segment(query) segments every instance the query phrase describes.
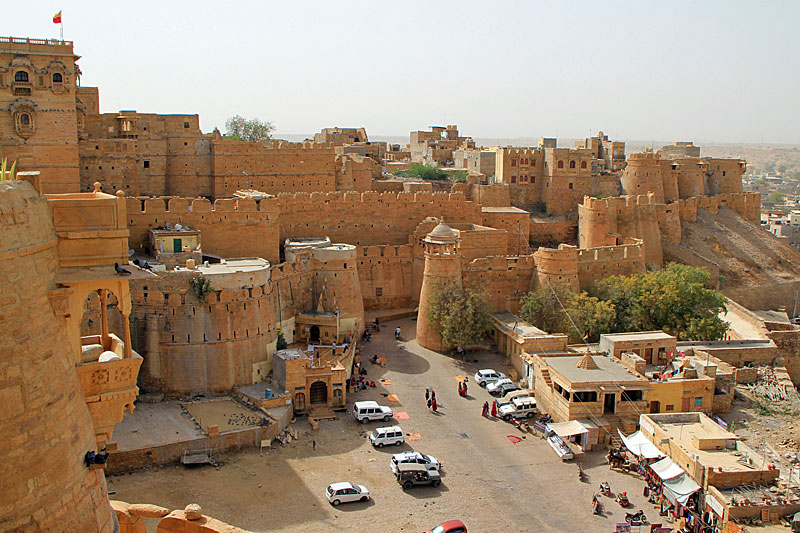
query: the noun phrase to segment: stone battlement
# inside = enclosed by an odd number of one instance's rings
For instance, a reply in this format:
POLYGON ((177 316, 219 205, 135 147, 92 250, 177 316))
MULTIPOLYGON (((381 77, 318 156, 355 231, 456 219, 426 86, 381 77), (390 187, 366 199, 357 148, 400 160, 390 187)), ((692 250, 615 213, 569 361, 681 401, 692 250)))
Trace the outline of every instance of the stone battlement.
POLYGON ((355 192, 336 191, 324 193, 320 192, 304 193, 282 193, 278 195, 278 200, 281 207, 308 204, 316 205, 338 203, 376 203, 393 204, 430 203, 442 205, 451 202, 461 202, 474 205, 474 202, 468 201, 464 192, 418 192, 414 193, 398 192, 378 192, 370 191, 361 193, 355 192))
POLYGON ((356 249, 356 257, 369 259, 373 258, 390 257, 412 257, 413 248, 409 245, 379 245, 375 246, 358 246, 356 249))
POLYGON ((297 142, 287 142, 283 141, 273 142, 251 142, 222 138, 215 141, 214 145, 217 150, 221 149, 228 153, 259 153, 257 154, 304 151, 334 152, 334 143, 297 142))
POLYGON ((127 215, 167 213, 174 215, 181 215, 191 213, 222 212, 238 212, 242 213, 275 212, 278 208, 278 201, 274 198, 267 198, 259 200, 251 199, 219 199, 213 202, 203 198, 161 197, 157 198, 141 197, 127 197, 127 215))
POLYGON ((526 255, 524 256, 497 256, 478 258, 474 259, 464 266, 464 271, 486 270, 489 271, 505 271, 523 269, 529 269, 535 267, 534 255, 526 255))
POLYGON ((632 259, 644 258, 643 241, 640 239, 630 238, 625 240, 631 243, 614 246, 608 246, 580 249, 578 251, 578 263, 588 263, 606 261, 616 261, 632 259))

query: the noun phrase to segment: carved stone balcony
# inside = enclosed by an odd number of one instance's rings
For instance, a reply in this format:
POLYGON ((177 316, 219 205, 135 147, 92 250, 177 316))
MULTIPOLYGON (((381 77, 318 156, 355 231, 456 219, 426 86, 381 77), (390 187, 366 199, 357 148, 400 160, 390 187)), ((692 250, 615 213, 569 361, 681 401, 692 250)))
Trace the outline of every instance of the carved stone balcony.
POLYGON ((134 401, 138 395, 137 378, 143 358, 135 352, 129 349, 130 356, 126 357, 124 344, 115 334, 109 334, 105 339, 100 335, 81 337, 82 353, 82 362, 76 365, 76 369, 88 408, 93 419, 98 448, 102 450, 105 441, 111 439, 115 424, 121 422, 125 411, 132 413, 134 409, 134 401))

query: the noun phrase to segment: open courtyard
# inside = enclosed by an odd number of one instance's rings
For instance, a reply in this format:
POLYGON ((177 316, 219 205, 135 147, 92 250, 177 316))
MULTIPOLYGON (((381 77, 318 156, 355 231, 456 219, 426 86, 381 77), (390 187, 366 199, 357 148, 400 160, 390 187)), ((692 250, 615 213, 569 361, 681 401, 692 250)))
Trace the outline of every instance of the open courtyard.
POLYGON ((287 446, 260 454, 257 450, 225 455, 219 468, 171 466, 109 478, 109 488, 117 492, 112 498, 132 502, 157 501, 168 507, 181 508, 192 501, 200 504, 208 515, 253 531, 296 532, 338 530, 422 531, 448 519, 461 518, 472 531, 613 531, 616 522, 624 521, 624 511, 610 498, 602 497, 604 516, 591 515, 591 498, 602 481, 609 481, 613 492, 627 490, 635 509, 643 508, 651 522, 657 520, 656 512, 642 495, 643 482, 637 477, 608 469, 603 452, 592 452, 579 457, 587 476, 579 482, 575 462, 562 463, 551 448, 535 432, 514 445, 507 435, 523 435, 508 422, 481 417, 481 406, 493 398, 470 379, 468 398, 458 397, 456 375, 473 375, 477 369, 489 367, 504 371, 502 355, 488 353, 470 354, 465 361, 423 349, 413 340, 415 323, 409 319, 385 324, 360 351, 365 362, 375 353, 387 360, 385 368, 367 362, 368 378, 375 381, 377 387, 348 395, 348 409, 359 400, 375 400, 409 416, 389 422, 356 423, 350 412, 340 412, 336 421, 321 421, 319 430, 312 432, 305 418, 299 418, 293 426, 301 437, 287 446), (435 456, 443 465, 443 484, 440 488, 418 487, 405 492, 396 482, 389 467, 390 454, 412 449, 435 456), (336 481, 351 481, 369 487, 372 501, 331 507, 324 495, 325 486, 336 481), (397 422, 407 435, 405 445, 374 449, 366 437, 370 430, 397 422), (425 388, 434 388, 440 406, 436 415, 426 407, 425 388), (393 329, 401 326, 401 342, 394 340, 393 329), (395 394, 399 402, 388 402, 385 394, 395 394), (408 435, 417 433, 420 440, 408 441, 408 435))

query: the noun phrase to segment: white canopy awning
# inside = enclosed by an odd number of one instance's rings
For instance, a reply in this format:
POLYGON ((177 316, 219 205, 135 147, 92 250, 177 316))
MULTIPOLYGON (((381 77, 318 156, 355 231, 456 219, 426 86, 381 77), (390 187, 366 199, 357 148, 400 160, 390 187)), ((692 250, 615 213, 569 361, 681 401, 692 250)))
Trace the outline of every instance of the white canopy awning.
POLYGON ((576 420, 566 421, 568 422, 554 423, 548 423, 550 429, 563 438, 581 434, 588 433, 588 429, 582 424, 576 420))
POLYGON ((661 479, 665 481, 673 479, 685 474, 682 468, 675 464, 671 459, 667 457, 650 465, 650 467, 661 479))
POLYGON ((639 430, 629 436, 624 436, 618 428, 619 436, 627 448, 636 455, 648 459, 654 459, 666 456, 656 448, 654 444, 647 439, 639 430))
POLYGON ((663 482, 664 489, 663 493, 669 500, 674 502, 676 501, 682 505, 685 505, 691 495, 700 490, 700 486, 691 478, 685 474, 683 476, 677 477, 663 482))

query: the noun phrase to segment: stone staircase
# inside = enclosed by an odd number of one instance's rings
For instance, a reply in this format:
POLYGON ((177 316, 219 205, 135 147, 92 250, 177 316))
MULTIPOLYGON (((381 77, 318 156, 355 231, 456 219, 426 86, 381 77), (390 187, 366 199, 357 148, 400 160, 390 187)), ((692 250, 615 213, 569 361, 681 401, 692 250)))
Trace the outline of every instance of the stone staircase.
POLYGON ((334 412, 329 406, 325 405, 313 405, 310 409, 308 414, 308 418, 316 421, 325 420, 336 420, 336 416, 334 412))
POLYGON ((600 440, 607 438, 606 435, 610 436, 610 447, 617 447, 621 442, 619 435, 618 430, 627 435, 633 432, 636 427, 636 420, 629 417, 623 418, 617 415, 604 415, 601 420, 607 424, 600 428, 600 440))
POLYGON ((552 380, 550 376, 548 368, 542 367, 540 372, 544 381, 547 386, 547 387, 552 388, 552 380))

